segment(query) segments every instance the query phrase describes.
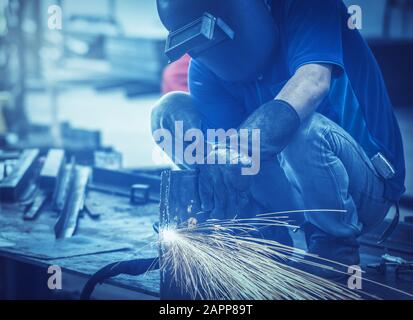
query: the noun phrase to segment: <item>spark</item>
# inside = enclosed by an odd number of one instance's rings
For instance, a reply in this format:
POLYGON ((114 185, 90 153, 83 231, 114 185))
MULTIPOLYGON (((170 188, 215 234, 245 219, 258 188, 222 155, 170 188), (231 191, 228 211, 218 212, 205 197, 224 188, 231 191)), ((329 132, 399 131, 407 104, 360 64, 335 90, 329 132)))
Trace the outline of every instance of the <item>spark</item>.
POLYGON ((178 242, 180 237, 178 232, 176 232, 176 229, 170 228, 164 228, 166 229, 162 229, 161 234, 162 238, 162 242, 168 244, 172 244, 178 242))
POLYGON ((286 263, 290 261, 305 263, 318 267, 336 269, 325 265, 326 260, 319 258, 320 263, 304 260, 305 252, 292 247, 286 246, 276 241, 262 239, 251 236, 251 232, 257 231, 261 228, 270 226, 296 228, 288 222, 288 217, 281 215, 289 212, 278 214, 267 214, 248 219, 238 219, 222 221, 209 221, 190 228, 184 225, 174 226, 167 226, 160 229, 160 238, 163 255, 161 263, 161 269, 170 272, 172 280, 183 293, 188 293, 192 299, 213 300, 277 300, 281 299, 298 300, 307 300, 324 299, 329 300, 348 299, 361 299, 357 293, 343 286, 293 267, 286 263))

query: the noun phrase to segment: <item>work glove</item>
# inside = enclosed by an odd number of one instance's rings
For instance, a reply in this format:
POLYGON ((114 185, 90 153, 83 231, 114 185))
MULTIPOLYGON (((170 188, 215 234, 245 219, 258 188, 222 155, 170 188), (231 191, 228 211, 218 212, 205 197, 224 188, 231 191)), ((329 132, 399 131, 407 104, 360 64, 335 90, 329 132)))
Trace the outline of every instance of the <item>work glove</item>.
MULTIPOLYGON (((261 170, 256 176, 242 175, 242 168, 250 165, 250 160, 246 152, 231 149, 230 144, 220 145, 215 145, 207 155, 205 163, 216 163, 217 159, 223 165, 207 164, 199 166, 199 191, 203 212, 210 212, 210 219, 225 219, 253 217, 258 213, 265 213, 279 205, 274 203, 277 198, 277 190, 272 189, 271 181, 275 182, 269 177, 280 168, 272 170, 272 166, 279 166, 276 162, 277 155, 284 149, 300 126, 300 119, 294 108, 286 102, 281 100, 273 100, 263 105, 250 116, 240 128, 246 130, 250 133, 257 129, 260 130, 260 159, 269 165, 260 165, 267 168, 266 173, 261 170)), ((288 181, 281 181, 281 185, 285 190, 290 188, 288 181)), ((246 151, 252 149, 248 147, 246 151)), ((284 175, 283 180, 286 180, 284 175)))
POLYGON ((253 217, 258 213, 262 212, 262 208, 251 196, 250 188, 253 182, 253 175, 242 175, 242 169, 250 165, 250 159, 237 151, 226 146, 218 145, 214 145, 205 160, 204 165, 198 166, 199 174, 199 193, 203 212, 208 213, 208 218, 220 220, 227 219, 253 217), (219 163, 217 164, 207 164, 209 163, 219 163))
MULTIPOLYGON (((291 187, 285 177, 281 177, 277 174, 281 169, 275 158, 273 161, 267 161, 262 164, 260 172, 254 176, 242 175, 241 170, 244 164, 241 162, 237 165, 204 165, 199 167, 199 191, 202 205, 203 215, 201 220, 194 220, 194 226, 198 223, 206 219, 223 220, 255 218, 259 214, 281 211, 297 207, 290 191, 291 187), (284 190, 280 193, 280 188, 284 190)), ((292 246, 293 242, 286 227, 270 226, 261 226, 256 229, 252 229, 248 231, 249 236, 276 241, 287 246, 292 246)), ((208 156, 211 157, 224 153, 222 149, 211 152, 208 156)))

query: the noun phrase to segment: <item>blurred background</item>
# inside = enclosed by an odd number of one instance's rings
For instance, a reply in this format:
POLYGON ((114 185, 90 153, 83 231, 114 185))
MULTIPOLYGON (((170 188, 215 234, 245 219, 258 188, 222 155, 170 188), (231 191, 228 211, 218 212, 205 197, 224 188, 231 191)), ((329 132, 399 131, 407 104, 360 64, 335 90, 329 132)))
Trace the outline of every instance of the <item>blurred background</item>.
POLYGON ((155 1, 131 0, 124 1, 104 0, 81 1, 77 0, 61 1, 25 0, 1 0, 0 19, 0 56, 2 104, 7 104, 2 132, 12 131, 32 145, 40 143, 61 143, 61 124, 66 123, 66 127, 98 131, 100 140, 98 144, 115 148, 124 155, 124 165, 128 167, 151 164, 151 157, 152 143, 149 130, 149 109, 159 95, 162 70, 166 63, 163 53, 165 33, 157 18, 155 1), (48 8, 55 3, 62 8, 62 30, 49 30, 48 25, 49 15, 48 8), (53 126, 51 141, 45 141, 43 134, 37 135, 40 141, 34 141, 37 132, 42 131, 42 126, 53 126))
MULTIPOLYGON (((59 1, 37 0, 0 0, 0 86, 3 115, 0 129, 2 133, 13 131, 21 138, 31 132, 34 126, 54 126, 56 130, 64 122, 74 128, 100 131, 101 144, 113 147, 123 154, 124 166, 129 167, 152 164, 152 141, 150 137, 148 116, 151 105, 159 96, 163 69, 167 62, 162 53, 166 34, 157 17, 155 0, 63 0, 59 1), (62 30, 49 30, 48 25, 49 15, 48 7, 55 4, 62 8, 62 30)), ((369 41, 383 69, 395 106, 399 108, 413 105, 411 78, 411 41, 413 37, 413 5, 411 0, 345 0, 348 5, 359 4, 363 11, 363 34, 369 41)), ((408 149, 409 136, 406 132, 405 141, 408 149)), ((55 144, 60 137, 54 136, 55 144)), ((410 112, 406 108, 401 114, 410 112)), ((42 137, 41 142, 46 143, 42 137)))
MULTIPOLYGON (((154 101, 159 97, 163 70, 167 62, 163 54, 164 41, 166 34, 158 19, 155 0, 63 0, 59 1, 37 0, 0 0, 0 83, 2 114, 0 133, 15 132, 19 138, 31 144, 62 144, 62 122, 66 129, 85 129, 99 132, 100 143, 104 146, 111 146, 122 154, 125 168, 152 164, 152 141, 149 130, 149 113, 154 101), (62 30, 50 30, 47 25, 51 15, 48 11, 49 6, 58 4, 62 10, 62 30), (35 133, 44 130, 46 126, 52 127, 50 141, 46 141, 43 134, 37 135, 37 142, 35 133)), ((362 32, 369 41, 381 65, 395 105, 403 116, 411 111, 407 107, 413 103, 411 79, 412 55, 411 42, 413 38, 413 5, 411 0, 347 0, 347 5, 359 4, 363 11, 363 27, 362 32)), ((409 133, 405 132, 406 149, 409 150, 409 133)), ((403 129, 408 130, 408 124, 402 123, 403 129)))
MULTIPOLYGON (((0 149, 11 150, 64 148, 69 154, 75 155, 78 163, 90 165, 99 162, 99 153, 108 155, 113 167, 136 170, 157 165, 153 160, 154 145, 150 130, 150 111, 156 100, 166 91, 185 87, 185 81, 176 70, 167 67, 167 60, 163 53, 166 34, 157 16, 156 0, 0 0, 0 149), (60 12, 53 11, 53 5, 58 5, 62 14, 61 30, 53 30, 49 27, 59 25, 50 18, 60 12)), ((404 139, 407 167, 407 193, 402 202, 402 218, 411 222, 413 218, 413 92, 413 0, 346 0, 346 5, 361 5, 363 17, 362 33, 369 43, 382 69, 400 124, 404 139)), ((181 63, 185 66, 189 61, 185 57, 181 63)), ((6 170, 0 166, 0 173, 6 170)))

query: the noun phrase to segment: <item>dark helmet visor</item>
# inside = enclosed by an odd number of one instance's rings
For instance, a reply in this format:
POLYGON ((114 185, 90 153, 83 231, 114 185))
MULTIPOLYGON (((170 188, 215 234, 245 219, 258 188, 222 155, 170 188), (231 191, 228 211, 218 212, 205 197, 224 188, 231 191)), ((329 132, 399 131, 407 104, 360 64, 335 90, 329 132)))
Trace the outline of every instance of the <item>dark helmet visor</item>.
POLYGON ((222 19, 218 18, 211 14, 206 12, 203 16, 195 20, 175 31, 170 33, 167 39, 165 52, 171 63, 182 57, 184 54, 188 53, 193 57, 195 57, 204 51, 226 40, 233 40, 235 36, 234 32, 222 19))

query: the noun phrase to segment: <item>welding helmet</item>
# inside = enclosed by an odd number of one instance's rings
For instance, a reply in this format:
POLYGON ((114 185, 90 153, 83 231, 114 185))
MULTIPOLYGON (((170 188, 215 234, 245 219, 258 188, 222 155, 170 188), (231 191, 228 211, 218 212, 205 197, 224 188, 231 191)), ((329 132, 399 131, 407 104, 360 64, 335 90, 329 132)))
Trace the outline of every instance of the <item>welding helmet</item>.
POLYGON ((278 41, 278 29, 265 0, 157 0, 158 13, 163 24, 169 31, 165 52, 172 63, 187 53, 193 58, 198 60, 224 81, 237 82, 253 81, 263 72, 265 67, 270 60, 276 48, 278 41))

